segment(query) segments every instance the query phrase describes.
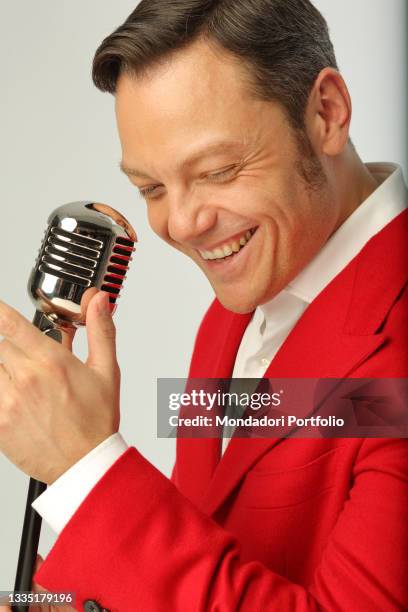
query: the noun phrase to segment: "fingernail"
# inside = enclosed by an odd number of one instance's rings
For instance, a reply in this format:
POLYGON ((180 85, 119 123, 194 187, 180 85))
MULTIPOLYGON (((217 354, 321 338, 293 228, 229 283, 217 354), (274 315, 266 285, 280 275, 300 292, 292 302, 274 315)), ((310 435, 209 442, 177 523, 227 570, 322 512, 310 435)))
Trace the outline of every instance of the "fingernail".
POLYGON ((101 291, 101 295, 102 294, 99 298, 98 307, 99 305, 99 310, 101 314, 106 315, 106 314, 111 315, 111 311, 108 292, 101 291))

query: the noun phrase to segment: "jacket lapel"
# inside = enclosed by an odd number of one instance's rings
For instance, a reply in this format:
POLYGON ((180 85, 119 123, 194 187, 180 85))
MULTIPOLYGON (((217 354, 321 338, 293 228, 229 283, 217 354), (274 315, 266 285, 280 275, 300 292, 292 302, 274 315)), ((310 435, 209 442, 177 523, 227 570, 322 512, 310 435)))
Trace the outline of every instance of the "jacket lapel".
MULTIPOLYGON (((408 236, 408 211, 404 211, 378 234, 371 239, 360 253, 320 294, 309 306, 287 338, 265 373, 265 378, 342 378, 352 375, 352 371, 363 362, 387 340, 387 336, 379 331, 384 320, 408 279, 408 256, 406 247, 408 236)), ((177 470, 180 488, 208 514, 215 513, 255 463, 276 445, 282 442, 282 438, 260 439, 237 438, 233 437, 220 461, 220 441, 216 439, 178 439, 177 470)), ((223 310, 223 317, 227 316, 215 333, 224 330, 216 348, 211 377, 230 377, 239 345, 251 315, 237 315, 223 310)), ((204 376, 194 359, 190 376, 204 376)))
MULTIPOLYGON (((231 378, 237 351, 246 327, 251 319, 252 313, 245 315, 237 315, 225 310, 219 303, 215 301, 205 319, 209 319, 208 324, 209 330, 204 330, 205 336, 200 342, 200 331, 196 344, 189 373, 189 379, 200 378, 231 378), (208 345, 212 349, 204 353, 200 348, 201 342, 207 349, 208 345)), ((212 438, 177 438, 175 482, 184 495, 198 505, 202 502, 203 494, 211 480, 221 457, 221 440, 217 437, 212 438)))
MULTIPOLYGON (((311 305, 308 316, 304 318, 286 340, 265 374, 265 378, 343 378, 355 367, 381 346, 386 338, 383 334, 367 336, 353 336, 342 333, 333 312, 325 320, 334 326, 325 333, 319 333, 322 311, 320 305, 311 305)), ((267 438, 257 439, 233 437, 230 442, 221 460, 217 466, 212 479, 200 506, 206 513, 211 514, 217 510, 246 474, 259 459, 276 445, 282 442, 283 438, 267 438)))

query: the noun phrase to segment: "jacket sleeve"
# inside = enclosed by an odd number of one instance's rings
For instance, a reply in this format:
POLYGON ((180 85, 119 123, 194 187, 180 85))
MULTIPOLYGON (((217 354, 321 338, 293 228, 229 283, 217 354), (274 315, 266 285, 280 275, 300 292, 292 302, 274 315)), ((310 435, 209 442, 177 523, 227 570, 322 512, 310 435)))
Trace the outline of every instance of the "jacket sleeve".
POLYGON ((241 562, 239 542, 209 517, 202 513, 164 476, 134 448, 128 449, 100 480, 65 527, 35 578, 36 582, 50 591, 75 591, 79 610, 87 599, 95 600, 108 610, 122 612, 160 612, 164 610, 198 612, 251 612, 258 610, 269 612, 308 612, 319 610, 358 612, 395 612, 408 609, 408 588, 406 578, 408 566, 408 525, 405 512, 408 505, 408 444, 406 440, 364 440, 355 463, 354 485, 330 538, 309 589, 293 583, 258 562, 241 562))

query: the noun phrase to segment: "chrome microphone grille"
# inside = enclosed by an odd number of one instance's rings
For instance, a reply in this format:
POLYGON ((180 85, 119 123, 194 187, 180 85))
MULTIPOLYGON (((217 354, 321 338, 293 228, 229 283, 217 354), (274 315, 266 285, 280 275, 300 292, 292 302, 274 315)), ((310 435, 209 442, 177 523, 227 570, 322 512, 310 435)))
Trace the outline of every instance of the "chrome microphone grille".
POLYGON ((110 257, 109 258, 106 273, 104 277, 104 284, 102 284, 101 289, 109 293, 111 303, 115 304, 117 299, 120 297, 120 292, 132 259, 131 255, 135 250, 134 245, 134 241, 123 237, 117 237, 110 257))
POLYGON ((46 238, 46 243, 39 264, 39 270, 44 273, 53 275, 56 277, 73 282, 85 287, 90 287, 95 277, 98 265, 100 261, 103 247, 103 242, 87 236, 67 231, 57 227, 51 227, 46 238))
POLYGON ((51 214, 48 220, 49 224, 34 268, 29 279, 29 293, 38 311, 60 324, 81 325, 85 323, 86 309, 90 299, 98 289, 108 292, 113 313, 123 285, 137 238, 133 228, 121 214, 107 205, 87 201, 68 204, 60 207, 51 214))

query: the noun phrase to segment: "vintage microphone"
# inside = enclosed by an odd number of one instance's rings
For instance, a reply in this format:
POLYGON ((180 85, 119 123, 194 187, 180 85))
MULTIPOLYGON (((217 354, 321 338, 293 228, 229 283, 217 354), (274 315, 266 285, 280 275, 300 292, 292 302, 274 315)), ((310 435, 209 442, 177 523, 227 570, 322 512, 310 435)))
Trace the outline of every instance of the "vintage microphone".
MULTIPOLYGON (((34 267, 29 278, 28 289, 30 296, 36 307, 33 324, 45 334, 71 349, 76 328, 85 324, 87 305, 94 294, 99 290, 108 292, 113 315, 137 239, 135 232, 126 219, 118 212, 106 204, 84 201, 66 204, 53 211, 48 220, 48 226, 34 267)), ((38 548, 42 519, 30 504, 47 488, 46 484, 30 478, 14 591, 31 591, 33 574, 38 548)), ((26 610, 28 606, 14 604, 13 612, 26 610)))

